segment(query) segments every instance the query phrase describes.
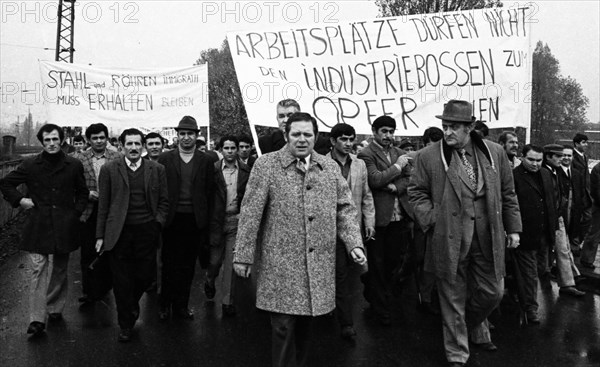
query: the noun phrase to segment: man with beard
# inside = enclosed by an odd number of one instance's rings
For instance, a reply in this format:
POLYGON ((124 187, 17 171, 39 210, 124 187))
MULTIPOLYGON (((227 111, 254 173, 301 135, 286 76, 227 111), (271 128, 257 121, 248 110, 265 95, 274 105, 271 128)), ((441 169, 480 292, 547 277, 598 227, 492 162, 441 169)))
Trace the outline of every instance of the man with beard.
POLYGON ((113 287, 120 329, 118 342, 130 342, 132 335, 132 330, 139 316, 139 300, 152 281, 156 263, 156 252, 161 229, 165 222, 169 207, 165 170, 163 166, 153 161, 141 159, 144 137, 142 132, 136 129, 125 129, 119 138, 125 157, 108 163, 101 168, 99 180, 100 197, 98 207, 98 219, 96 235, 96 252, 107 251, 113 278, 113 287))
MULTIPOLYGON (((557 170, 561 169, 561 161, 563 157, 563 146, 556 144, 549 144, 544 147, 544 159, 543 168, 547 170, 551 173, 553 184, 553 193, 555 208, 557 215, 556 227, 554 246, 558 271, 558 277, 559 293, 579 297, 586 294, 575 287, 575 283, 574 276, 580 274, 574 263, 573 256, 569 247, 565 226, 565 219, 568 214, 568 199, 564 190, 565 183, 559 174, 557 170)), ((538 264, 540 264, 542 274, 547 273, 549 251, 543 251, 538 259, 538 264)))
POLYGON ((498 140, 499 144, 503 147, 508 157, 512 169, 513 169, 520 165, 521 161, 517 158, 518 148, 518 138, 515 132, 508 131, 504 131, 500 136, 498 140))
POLYGON ((62 312, 66 303, 69 282, 67 278, 69 254, 78 248, 76 235, 78 219, 85 207, 88 195, 81 162, 74 158, 66 155, 61 149, 61 144, 64 140, 63 128, 53 124, 46 124, 41 127, 37 134, 37 138, 43 146, 43 152, 34 157, 25 159, 18 167, 0 180, 0 190, 8 202, 15 208, 20 207, 28 214, 23 228, 20 249, 28 252, 30 262, 29 283, 29 314, 30 324, 26 333, 38 336, 44 332, 47 315, 52 322, 62 320, 62 312), (27 184, 27 195, 22 194, 17 188, 21 184, 27 184))
MULTIPOLYGON (((214 217, 212 204, 218 197, 215 193, 213 161, 205 154, 196 149, 196 141, 199 130, 196 120, 190 116, 184 116, 175 130, 177 130, 178 148, 160 155, 158 161, 166 170, 170 207, 163 233, 163 244, 162 253, 163 269, 159 316, 160 320, 166 320, 172 311, 173 316, 185 319, 193 319, 193 313, 188 307, 191 286, 194 275, 196 259, 199 259, 203 268, 208 266, 209 258, 208 247, 209 229, 213 232, 218 229, 208 227, 214 217)), ((205 287, 206 298, 213 299, 215 292, 214 284, 206 282, 205 287)))
POLYGON ((89 125, 84 134, 90 145, 90 149, 73 155, 82 162, 84 169, 84 174, 89 193, 88 203, 80 218, 81 226, 81 242, 80 263, 82 277, 81 281, 83 295, 79 299, 82 308, 92 306, 94 302, 103 298, 110 290, 112 286, 112 277, 108 261, 102 259, 95 264, 93 271, 88 268, 97 256, 95 249, 99 193, 98 184, 101 167, 105 164, 123 157, 119 152, 107 149, 108 139, 108 129, 102 122, 89 125))
POLYGON ((538 324, 540 320, 537 311, 539 306, 537 302, 537 286, 538 282, 536 254, 538 250, 548 248, 550 244, 554 243, 556 222, 556 215, 553 195, 554 191, 550 172, 545 169, 541 169, 543 157, 543 148, 528 144, 523 149, 523 155, 522 164, 513 170, 516 194, 519 202, 523 230, 520 236, 521 245, 512 251, 515 267, 519 301, 522 312, 526 314, 526 322, 538 324))

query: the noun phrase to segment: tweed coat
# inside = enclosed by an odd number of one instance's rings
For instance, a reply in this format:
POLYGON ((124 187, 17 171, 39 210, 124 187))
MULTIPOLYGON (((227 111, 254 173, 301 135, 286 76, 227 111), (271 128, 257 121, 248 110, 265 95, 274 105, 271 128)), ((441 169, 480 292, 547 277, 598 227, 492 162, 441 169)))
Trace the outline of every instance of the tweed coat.
MULTIPOLYGON (((432 272, 438 277, 455 281, 461 249, 462 233, 461 204, 461 188, 462 182, 459 176, 460 159, 451 159, 452 151, 442 139, 438 144, 434 144, 417 152, 408 190, 410 202, 413 206, 416 219, 428 238, 432 248, 426 252, 425 270, 432 272)), ((501 146, 490 141, 484 141, 475 133, 471 133, 471 139, 481 167, 480 176, 484 179, 486 205, 491 238, 492 254, 496 280, 501 280, 505 274, 505 233, 521 233, 521 220, 518 202, 515 191, 511 167, 505 152, 501 146)))
MULTIPOLYGON (((368 184, 368 175, 366 165, 363 160, 358 159, 356 155, 350 154, 348 159, 351 159, 350 171, 347 180, 352 196, 353 202, 357 210, 357 222, 360 224, 361 230, 365 227, 375 227, 375 209, 373 196, 368 184)), ((331 152, 327 153, 326 157, 331 158, 331 152)))
POLYGON ((338 165, 332 160, 315 152, 311 153, 310 166, 305 175, 296 167, 296 159, 286 146, 279 151, 263 155, 257 159, 251 173, 242 205, 234 256, 234 263, 254 264, 253 270, 258 274, 256 304, 257 308, 278 313, 316 316, 328 313, 335 308, 335 272, 336 236, 341 239, 349 252, 355 248, 363 248, 356 212, 347 183, 342 176, 338 165))
MULTIPOLYGON (((129 180, 126 163, 124 158, 106 163, 101 168, 99 180, 99 191, 98 214, 96 229, 96 238, 104 238, 104 250, 109 251, 115 246, 121 234, 126 218, 129 205, 130 192, 129 187, 129 180)), ((140 160, 143 164, 139 169, 143 170, 146 200, 154 218, 161 226, 165 226, 169 205, 165 168, 156 162, 148 160, 140 160)))
MULTIPOLYGON (((87 186, 90 191, 98 191, 98 178, 95 173, 93 166, 93 162, 94 156, 93 149, 88 149, 88 150, 76 153, 72 153, 73 157, 78 159, 82 162, 84 170, 84 175, 87 186)), ((122 155, 117 151, 113 151, 105 148, 105 164, 111 161, 119 159, 122 155)), ((80 219, 84 222, 90 217, 93 211, 94 203, 95 202, 89 201, 80 219)))
POLYGON ((373 196, 375 208, 376 226, 381 227, 387 226, 390 222, 394 211, 394 201, 397 197, 400 205, 406 214, 412 219, 413 215, 413 211, 408 201, 407 188, 409 182, 410 172, 410 168, 408 165, 400 171, 394 164, 400 155, 406 154, 404 151, 396 147, 391 147, 390 151, 391 161, 388 160, 384 151, 378 144, 372 142, 358 154, 358 158, 362 159, 365 163, 368 171, 368 180, 373 196), (387 189, 388 183, 393 183, 396 187, 395 194, 387 189))
POLYGON ((0 188, 6 200, 14 207, 18 207, 20 201, 24 196, 16 187, 21 184, 27 184, 28 194, 35 206, 31 209, 26 211, 27 215, 22 233, 22 239, 20 245, 21 250, 42 254, 65 254, 75 250, 79 247, 78 237, 79 217, 85 208, 89 193, 85 182, 82 165, 80 161, 59 151, 62 156, 57 165, 53 166, 44 157, 44 152, 34 157, 26 159, 14 170, 0 180, 0 188))
POLYGON ((553 193, 553 184, 551 174, 547 169, 539 169, 542 187, 538 183, 534 178, 532 173, 528 172, 521 164, 513 170, 515 189, 518 198, 522 222, 522 232, 520 236, 520 244, 519 249, 524 250, 540 250, 544 227, 549 243, 554 244, 556 225, 556 214, 553 193))

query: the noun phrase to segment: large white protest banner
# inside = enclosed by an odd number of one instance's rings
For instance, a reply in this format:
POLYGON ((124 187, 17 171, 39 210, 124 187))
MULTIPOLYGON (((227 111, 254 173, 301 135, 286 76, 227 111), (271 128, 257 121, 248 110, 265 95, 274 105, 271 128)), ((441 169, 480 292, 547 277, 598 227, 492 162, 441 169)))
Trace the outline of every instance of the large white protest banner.
POLYGON ((358 133, 371 134, 371 122, 380 115, 391 115, 398 123, 396 134, 410 136, 421 135, 426 127, 441 125, 434 116, 441 114, 444 103, 452 99, 463 99, 474 103, 474 117, 487 123, 490 128, 505 127, 530 127, 531 67, 530 27, 533 9, 525 6, 385 18, 319 25, 299 25, 294 27, 231 33, 227 36, 250 123, 254 125, 276 126, 275 105, 280 99, 291 98, 298 100, 303 111, 311 113, 325 132, 339 122, 353 125, 358 133))
POLYGON ((207 65, 202 65, 182 68, 144 69, 102 68, 70 63, 41 61, 40 66, 44 99, 47 106, 49 122, 64 126, 87 126, 92 123, 101 122, 117 130, 132 127, 158 128, 176 126, 179 120, 185 115, 193 116, 201 126, 209 126, 208 82, 207 65))

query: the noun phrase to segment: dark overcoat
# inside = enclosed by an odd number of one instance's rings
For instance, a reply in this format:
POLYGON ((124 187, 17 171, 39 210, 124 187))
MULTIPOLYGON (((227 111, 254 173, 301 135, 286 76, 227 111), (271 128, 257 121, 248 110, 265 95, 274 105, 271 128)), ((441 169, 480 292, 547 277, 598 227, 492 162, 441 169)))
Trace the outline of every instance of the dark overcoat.
MULTIPOLYGON (((417 154, 408 190, 410 202, 414 209, 415 217, 421 227, 427 234, 428 242, 431 246, 426 253, 425 269, 434 273, 437 277, 455 281, 461 250, 462 232, 464 227, 461 216, 462 203, 461 192, 463 183, 459 175, 460 159, 451 159, 452 153, 443 138, 440 142, 420 150, 417 154)), ((513 175, 506 153, 500 145, 480 138, 476 133, 471 133, 471 139, 476 150, 481 168, 480 174, 484 180, 486 205, 491 242, 495 279, 499 281, 505 276, 505 233, 521 233, 521 220, 518 202, 514 189, 513 175)))
POLYGON ((20 184, 26 184, 28 193, 35 206, 29 210, 24 226, 20 246, 21 250, 43 254, 63 254, 71 252, 78 248, 78 226, 79 218, 86 205, 89 192, 86 185, 82 163, 78 160, 59 151, 60 159, 55 165, 51 164, 42 153, 32 158, 26 159, 14 170, 0 180, 0 188, 6 200, 14 207, 19 207, 20 201, 24 196, 17 188, 20 184))
POLYGON ((539 250, 543 236, 547 236, 550 244, 554 243, 556 226, 556 213, 553 194, 553 184, 551 175, 549 171, 545 169, 540 169, 539 173, 541 180, 541 188, 534 176, 534 174, 526 170, 522 164, 513 170, 515 189, 518 198, 521 215, 522 227, 522 232, 520 236, 520 244, 519 249, 526 250, 539 250))

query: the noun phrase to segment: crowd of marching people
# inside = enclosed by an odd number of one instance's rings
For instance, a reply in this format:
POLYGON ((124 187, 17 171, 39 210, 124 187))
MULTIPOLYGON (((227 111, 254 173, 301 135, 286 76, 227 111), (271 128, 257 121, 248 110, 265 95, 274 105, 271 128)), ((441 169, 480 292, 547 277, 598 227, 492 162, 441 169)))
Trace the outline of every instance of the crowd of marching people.
POLYGON ((188 305, 197 262, 206 272, 203 292, 209 300, 219 294, 223 318, 237 315, 235 278, 257 274, 256 308, 269 312, 272 331, 272 360, 274 366, 305 366, 310 347, 312 318, 334 312, 343 339, 354 339, 352 288, 356 285, 350 274, 360 273, 363 294, 376 321, 383 325, 392 324, 392 298, 414 278, 419 288, 419 309, 442 318, 445 355, 450 366, 463 366, 468 360, 470 346, 494 352, 488 318, 506 294, 520 306, 522 323, 539 324, 537 288, 557 281, 561 296, 582 297, 586 293, 576 288, 581 266, 593 269, 600 237, 600 163, 589 172, 586 136, 577 132, 571 145, 520 146, 516 132, 503 132, 497 143, 487 139, 487 127, 473 117, 473 106, 467 101, 451 100, 443 106, 439 126, 424 130, 420 151, 409 140, 395 141, 396 121, 390 116, 379 116, 372 124, 372 138, 359 143, 353 126, 337 123, 327 135, 319 134, 317 121, 288 98, 275 106, 279 129, 256 142, 263 155, 255 157, 253 140, 247 136, 223 135, 216 150, 208 150, 194 117, 185 116, 178 122, 176 143, 171 148, 159 133, 144 134, 136 128, 124 129, 117 142, 111 142, 106 125, 93 123, 68 146, 62 127, 48 123, 36 135, 44 149, 0 180, 0 192, 13 207, 21 207, 28 213, 20 246, 30 257, 29 335, 43 335, 48 320, 61 320, 68 294, 68 265, 70 253, 80 249, 81 285, 80 308, 91 308, 114 292, 119 329, 118 342, 131 342, 140 312, 140 300, 145 292, 158 292, 158 318, 166 323, 172 318, 192 320, 195 315, 188 305))

